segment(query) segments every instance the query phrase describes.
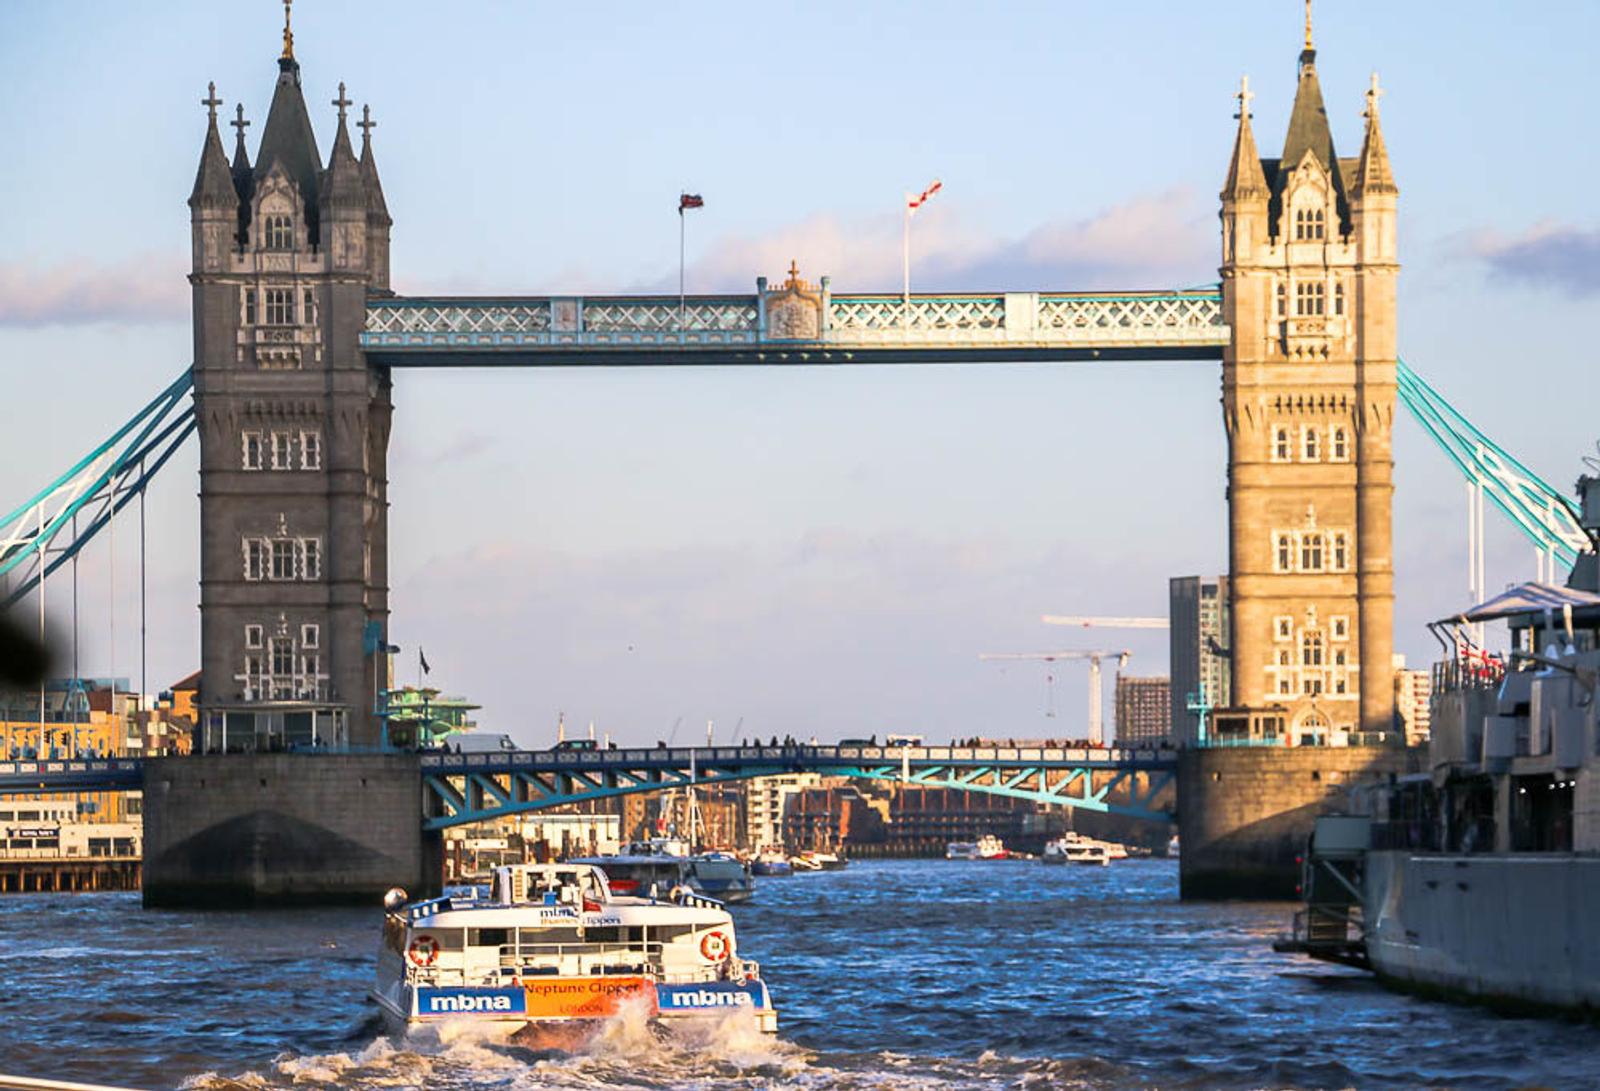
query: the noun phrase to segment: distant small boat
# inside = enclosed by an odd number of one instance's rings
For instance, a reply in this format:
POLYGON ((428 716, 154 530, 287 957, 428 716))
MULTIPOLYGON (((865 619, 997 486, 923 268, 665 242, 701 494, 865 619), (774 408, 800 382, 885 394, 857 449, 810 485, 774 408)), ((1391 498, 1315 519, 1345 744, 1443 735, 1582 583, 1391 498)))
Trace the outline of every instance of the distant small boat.
POLYGON ((947 844, 946 858, 952 860, 996 860, 1008 858, 1010 854, 1005 848, 1001 840, 991 835, 985 835, 975 842, 951 842, 947 844))
POLYGON ((789 858, 794 872, 810 872, 842 869, 850 863, 847 858, 831 852, 807 851, 789 858))
POLYGON ((751 871, 754 876, 761 877, 791 877, 794 873, 794 868, 786 857, 782 853, 769 851, 758 854, 751 862, 751 871))

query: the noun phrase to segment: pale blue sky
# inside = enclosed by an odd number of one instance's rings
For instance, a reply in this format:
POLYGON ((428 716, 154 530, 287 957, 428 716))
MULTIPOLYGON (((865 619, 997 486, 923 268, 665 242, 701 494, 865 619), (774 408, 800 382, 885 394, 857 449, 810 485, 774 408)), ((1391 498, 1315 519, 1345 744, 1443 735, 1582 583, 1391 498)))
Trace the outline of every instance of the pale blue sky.
MULTIPOLYGON (((392 466, 393 628, 409 682, 419 639, 443 685, 487 703, 483 722, 534 742, 561 711, 633 739, 655 739, 679 717, 699 730, 832 735, 883 730, 1027 735, 1081 731, 1082 677, 1068 669, 1046 720, 1042 669, 979 665, 976 653, 1083 643, 1037 623, 1040 612, 1164 613, 1167 575, 1217 571, 1225 562, 1222 438, 1215 364, 761 371, 409 372, 398 375, 392 466)), ((607 291, 675 285, 679 189, 706 195, 690 222, 690 288, 741 290, 797 261, 845 290, 895 286, 901 194, 939 176, 946 186, 917 224, 917 285, 961 289, 1183 286, 1216 278, 1216 196, 1232 141, 1233 88, 1249 72, 1263 153, 1282 143, 1299 47, 1300 3, 647 5, 301 2, 294 21, 307 98, 326 155, 338 81, 374 109, 378 160, 394 223, 394 281, 398 291, 607 291)), ((1355 154, 1368 72, 1382 73, 1384 126, 1401 191, 1401 345, 1409 362, 1488 432, 1564 489, 1595 440, 1599 387, 1587 340, 1600 308, 1593 127, 1600 6, 1324 2, 1317 7, 1319 67, 1340 153, 1355 154)), ((1 508, 17 502, 102 437, 188 364, 186 199, 201 144, 206 80, 260 127, 273 84, 281 7, 258 3, 73 4, 10 2, 0 7, 0 106, 9 150, 0 174, 1 508)), ((1397 434, 1397 647, 1424 662, 1432 647, 1420 623, 1462 605, 1465 565, 1462 485, 1409 420, 1397 434)), ((198 656, 194 452, 169 467, 151 497, 151 686, 187 674, 198 656)), ((1532 577, 1532 549, 1492 522, 1490 585, 1532 577)), ((1135 633, 1107 638, 1135 650, 1134 673, 1165 670, 1165 638, 1135 633)), ((104 546, 84 562, 84 612, 105 616, 104 546)), ((85 632, 86 670, 103 674, 112 656, 103 628, 85 632)), ((118 612, 132 618, 133 554, 122 554, 118 612)), ((137 639, 120 623, 115 668, 135 671, 137 639)))

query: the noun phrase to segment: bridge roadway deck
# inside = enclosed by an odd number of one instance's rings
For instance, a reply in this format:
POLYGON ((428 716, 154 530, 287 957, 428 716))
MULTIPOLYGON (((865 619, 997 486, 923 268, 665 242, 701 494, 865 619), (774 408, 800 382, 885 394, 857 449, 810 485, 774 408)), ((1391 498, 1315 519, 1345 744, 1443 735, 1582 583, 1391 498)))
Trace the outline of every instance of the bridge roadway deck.
MULTIPOLYGON (((973 791, 1158 820, 1169 819, 1169 810, 1156 807, 1156 796, 1173 781, 1178 759, 1172 750, 1047 747, 914 747, 785 745, 779 746, 596 749, 564 748, 537 751, 431 752, 416 755, 427 829, 438 829, 591 799, 801 772, 973 791)), ((144 758, 0 762, 0 794, 139 790, 143 784, 144 758)), ((317 750, 306 757, 339 757, 317 750)))
POLYGON ((824 280, 820 288, 804 285, 768 291, 763 280, 754 295, 689 296, 680 307, 678 296, 532 297, 390 297, 369 300, 359 341, 370 363, 393 367, 472 366, 477 367, 703 365, 761 365, 1189 360, 1219 360, 1229 337, 1217 289, 1091 293, 1039 292, 912 294, 908 308, 901 294, 833 295, 824 280))

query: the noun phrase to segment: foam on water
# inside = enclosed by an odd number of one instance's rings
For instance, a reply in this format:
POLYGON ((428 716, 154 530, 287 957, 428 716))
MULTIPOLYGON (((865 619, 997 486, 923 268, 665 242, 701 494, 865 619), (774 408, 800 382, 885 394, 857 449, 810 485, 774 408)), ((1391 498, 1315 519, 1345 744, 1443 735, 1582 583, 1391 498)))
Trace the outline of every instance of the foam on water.
POLYGON ((1131 861, 1105 869, 1051 869, 1024 862, 968 864, 941 861, 863 862, 844 871, 762 882, 756 902, 736 908, 740 954, 759 960, 779 1012, 780 1036, 761 1036, 743 1008, 664 1032, 634 1009, 609 1022, 577 1055, 537 1049, 468 1026, 389 1039, 368 998, 381 922, 379 907, 244 913, 145 911, 129 893, 0 897, 4 991, 0 989, 0 1071, 79 1082, 201 1091, 427 1087, 450 1091, 796 1088, 806 1091, 975 1091, 1019 1087, 1086 1089, 1420 1088, 1600 1087, 1600 1028, 1550 1020, 1514 1019, 1388 993, 1366 975, 1271 952, 1292 906, 1180 903, 1172 862, 1131 861))

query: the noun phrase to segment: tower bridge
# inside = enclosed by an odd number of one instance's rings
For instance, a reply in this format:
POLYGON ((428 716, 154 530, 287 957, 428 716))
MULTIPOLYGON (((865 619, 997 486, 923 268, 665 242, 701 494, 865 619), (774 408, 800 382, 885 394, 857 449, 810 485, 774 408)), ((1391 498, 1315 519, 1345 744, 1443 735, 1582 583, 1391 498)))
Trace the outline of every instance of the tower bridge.
MULTIPOLYGON (((711 296, 406 297, 390 285, 390 214, 377 167, 369 109, 363 107, 358 155, 341 83, 330 154, 321 156, 287 27, 270 105, 252 156, 241 104, 231 160, 222 143, 214 84, 190 204, 194 350, 192 366, 127 426, 0 521, 0 597, 44 596, 49 575, 110 523, 193 430, 200 440, 200 746, 277 750, 315 744, 358 755, 385 747, 382 694, 389 678, 388 461, 395 376, 415 367, 761 366, 1031 362, 1219 361, 1228 512, 1231 702, 1211 715, 1217 741, 1276 744, 1313 732, 1386 733, 1392 729, 1392 434, 1397 402, 1410 410, 1480 494, 1490 496, 1549 557, 1567 559, 1585 542, 1571 501, 1496 446, 1398 358, 1396 185, 1382 131, 1376 76, 1366 93, 1358 155, 1337 154, 1308 24, 1287 131, 1279 154, 1262 156, 1253 133, 1249 85, 1241 83, 1221 202, 1218 286, 1117 292, 863 293, 804 278, 795 263, 777 283, 753 274, 753 292, 711 296)), ((441 757, 380 756, 373 770, 429 826, 678 782, 682 760, 653 753, 545 768, 541 756, 514 756, 495 770, 441 757)), ((717 753, 704 775, 735 778, 804 761, 856 776, 936 783, 1111 810, 1098 786, 1120 777, 1168 775, 1165 763, 1091 756, 893 759, 887 755, 717 753)), ((164 774, 146 810, 167 840, 180 800, 222 795, 214 758, 196 758, 189 772, 164 774)), ((371 814, 328 819, 350 799, 349 779, 322 784, 328 808, 302 806, 283 835, 291 846, 323 826, 355 844, 370 830, 371 814)), ((282 814, 258 807, 183 836, 219 846, 256 838, 282 814)), ((1150 812, 1152 796, 1139 787, 1128 806, 1150 812)), ((31 775, 0 770, 0 790, 31 775)))

